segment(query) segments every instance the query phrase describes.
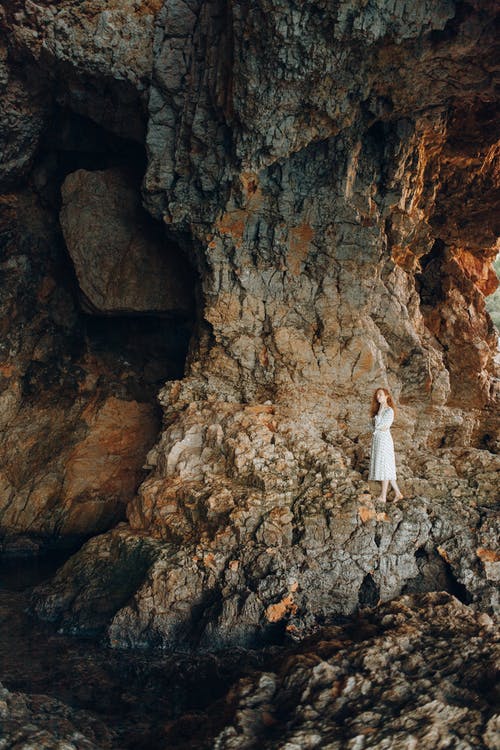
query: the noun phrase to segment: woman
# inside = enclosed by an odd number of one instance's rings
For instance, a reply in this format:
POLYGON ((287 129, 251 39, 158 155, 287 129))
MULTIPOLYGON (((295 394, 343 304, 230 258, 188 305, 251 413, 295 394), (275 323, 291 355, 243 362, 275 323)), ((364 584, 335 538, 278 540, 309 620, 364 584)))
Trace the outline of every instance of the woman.
POLYGON ((389 481, 396 494, 396 501, 401 500, 403 496, 396 482, 396 472, 393 440, 390 431, 390 427, 394 419, 395 406, 390 392, 384 388, 378 388, 372 397, 371 414, 374 425, 371 448, 369 480, 382 481, 382 490, 377 500, 385 503, 387 499, 387 492, 389 481))

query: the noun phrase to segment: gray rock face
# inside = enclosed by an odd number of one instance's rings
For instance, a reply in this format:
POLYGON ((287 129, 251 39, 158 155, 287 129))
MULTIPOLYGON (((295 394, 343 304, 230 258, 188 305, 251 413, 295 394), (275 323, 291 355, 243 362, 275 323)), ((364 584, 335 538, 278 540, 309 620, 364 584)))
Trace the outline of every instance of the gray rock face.
POLYGON ((494 517, 484 508, 477 508, 465 499, 405 501, 400 507, 376 508, 365 490, 356 497, 345 487, 337 497, 330 491, 320 495, 317 487, 305 487, 292 504, 272 504, 270 492, 241 492, 236 502, 228 488, 201 497, 181 486, 160 504, 156 494, 155 516, 142 532, 132 531, 124 525, 103 537, 92 540, 47 584, 35 590, 31 603, 38 615, 55 623, 62 632, 106 632, 111 645, 123 647, 154 646, 165 649, 202 647, 255 646, 287 633, 299 640, 325 618, 354 612, 359 607, 387 601, 404 592, 421 592, 448 589, 482 610, 498 610, 499 561, 495 549, 497 531, 494 517), (103 607, 102 586, 110 592, 103 607), (157 539, 151 540, 152 527, 157 539), (123 581, 128 591, 123 595, 123 581))
POLYGON ((140 198, 127 174, 116 169, 89 172, 82 170, 69 174, 62 185, 62 204, 60 220, 67 247, 74 264, 80 287, 93 311, 108 313, 139 312, 164 312, 189 314, 193 306, 192 274, 178 247, 167 244, 161 226, 156 226, 142 208, 140 198))
POLYGON ((40 93, 22 76, 9 66, 7 49, 0 41, 0 181, 8 188, 28 175, 33 163, 34 155, 38 146, 40 134, 47 118, 49 108, 40 93))
POLYGON ((60 4, 25 2, 5 5, 0 12, 0 29, 6 37, 12 64, 26 70, 38 83, 38 88, 48 103, 54 100, 78 113, 89 117, 118 135, 143 140, 145 127, 144 104, 147 97, 152 60, 152 47, 154 18, 160 4, 157 0, 143 3, 94 0, 84 5, 74 0, 66 0, 60 4))

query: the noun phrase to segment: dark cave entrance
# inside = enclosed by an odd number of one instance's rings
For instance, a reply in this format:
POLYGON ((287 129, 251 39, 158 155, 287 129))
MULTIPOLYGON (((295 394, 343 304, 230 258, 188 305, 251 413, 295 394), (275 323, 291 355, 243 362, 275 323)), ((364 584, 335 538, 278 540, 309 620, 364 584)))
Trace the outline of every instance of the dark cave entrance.
POLYGON ((108 372, 117 372, 127 393, 137 401, 153 400, 162 384, 167 380, 181 379, 184 374, 186 356, 192 332, 192 320, 185 318, 171 318, 154 315, 143 315, 101 316, 84 313, 82 318, 87 350, 97 357, 108 372))
MULTIPOLYGON (((169 237, 163 225, 140 208, 141 231, 156 237, 158 241, 178 253, 182 263, 183 283, 191 287, 191 298, 183 310, 132 310, 104 311, 94 308, 82 291, 74 264, 61 231, 60 280, 71 294, 79 311, 72 354, 87 355, 98 360, 104 376, 114 380, 118 395, 140 401, 155 401, 158 390, 165 381, 183 378, 187 355, 196 320, 196 301, 199 290, 199 279, 185 252, 189 245, 189 237, 169 237)), ((67 176, 79 170, 93 172, 120 168, 140 196, 141 183, 147 164, 146 150, 141 143, 116 135, 91 120, 64 107, 57 106, 54 110, 53 118, 41 141, 31 180, 43 203, 58 216, 62 205, 61 188, 67 176)))
MULTIPOLYGON (((114 135, 83 116, 61 107, 55 109, 37 150, 29 176, 15 188, 0 239, 3 251, 14 269, 6 278, 4 290, 8 305, 3 346, 12 351, 19 369, 13 374, 20 386, 21 408, 10 430, 6 431, 0 463, 10 478, 13 501, 0 507, 0 553, 8 547, 12 556, 77 545, 93 534, 104 532, 126 518, 126 507, 149 472, 146 456, 159 437, 163 413, 156 396, 166 381, 183 378, 191 344, 196 342, 201 283, 189 257, 195 252, 189 233, 175 235, 143 209, 140 190, 147 160, 142 144, 114 135), (113 236, 115 224, 106 227, 106 212, 95 226, 93 249, 85 227, 79 232, 80 203, 75 205, 77 240, 82 240, 80 266, 76 264, 61 223, 64 184, 78 172, 91 181, 116 170, 119 175, 118 186, 133 205, 133 215, 123 237, 131 230, 131 244, 122 243, 126 261, 133 250, 140 259, 123 276, 129 284, 129 297, 121 304, 122 262, 106 268, 105 301, 108 281, 113 287, 113 304, 107 307, 82 288, 82 267, 93 272, 92 282, 103 276, 100 265, 109 255, 104 236, 113 236), (152 272, 140 255, 143 240, 156 264, 152 272), (164 295, 156 305, 156 293, 164 295), (150 292, 144 299, 143 286, 150 292)), ((121 203, 119 191, 112 194, 116 225, 129 220, 128 204, 121 203)), ((86 213, 94 219, 93 206, 86 213)))

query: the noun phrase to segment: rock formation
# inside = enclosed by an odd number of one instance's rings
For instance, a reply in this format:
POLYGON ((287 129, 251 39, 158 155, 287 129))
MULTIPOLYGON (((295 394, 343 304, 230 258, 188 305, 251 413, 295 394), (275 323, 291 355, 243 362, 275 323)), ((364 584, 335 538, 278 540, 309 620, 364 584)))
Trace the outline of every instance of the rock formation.
MULTIPOLYGON (((483 303, 497 283, 491 264, 497 252, 498 165, 494 2, 321 2, 176 0, 172 2, 81 3, 66 0, 62 3, 15 2, 2 12, 4 109, 8 115, 1 138, 10 145, 4 167, 5 180, 27 201, 45 201, 56 171, 36 161, 33 141, 41 140, 56 107, 88 119, 113 135, 116 157, 67 157, 58 184, 76 184, 80 168, 91 172, 123 166, 134 142, 146 144, 141 190, 144 207, 161 227, 166 260, 171 245, 186 253, 201 282, 190 279, 198 307, 183 376, 171 377, 158 394, 163 411, 162 431, 147 456, 148 475, 131 498, 126 489, 127 522, 91 541, 34 598, 34 610, 70 632, 106 630, 111 644, 162 646, 254 644, 291 634, 301 637, 325 617, 407 592, 447 588, 483 609, 495 609, 499 562, 494 510, 498 489, 498 375, 494 363, 497 335, 483 303), (398 507, 375 507, 366 478, 370 431, 368 406, 373 389, 388 385, 399 403, 394 431, 401 485, 408 499, 398 507), (101 577, 121 594, 102 601, 101 577)), ((20 356, 8 354, 4 362, 9 436, 19 423, 18 405, 25 402, 12 369, 20 356)), ((98 432, 83 445, 76 421, 71 421, 57 444, 78 443, 76 455, 92 461, 101 437, 98 432)), ((95 507, 84 492, 88 520, 49 525, 52 530, 91 529, 95 507)), ((109 498, 124 485, 96 475, 89 491, 109 498)), ((41 515, 67 507, 64 493, 54 489, 39 506, 41 515)), ((23 513, 36 502, 17 490, 8 502, 23 513)), ((153 428, 121 455, 146 453, 153 428)), ((35 324, 24 311, 22 342, 32 338, 35 324)), ((47 358, 62 344, 62 333, 45 348, 47 358)), ((91 273, 104 282, 109 273, 100 263, 91 273)), ((71 498, 78 499, 82 478, 75 478, 71 498)), ((60 202, 52 200, 52 221, 57 224, 60 202)), ((145 424, 141 411, 130 406, 133 418, 145 424)), ((106 386, 107 397, 116 397, 114 382, 106 386)), ((99 242, 94 236, 80 257, 99 242)), ((14 529, 30 530, 23 520, 14 529)), ((57 423, 57 408, 47 415, 57 423)))
POLYGON ((58 750, 63 747, 69 750, 102 750, 113 746, 113 735, 105 725, 87 712, 74 710, 57 700, 44 695, 29 695, 18 692, 10 692, 0 685, 0 715, 2 722, 2 741, 5 747, 17 747, 24 750, 35 747, 39 750, 58 750))
POLYGON ((148 216, 140 206, 140 196, 126 175, 117 170, 110 169, 103 171, 79 171, 69 174, 62 186, 63 205, 59 216, 66 244, 73 261, 80 288, 86 299, 86 303, 92 310, 106 313, 121 312, 154 312, 189 313, 192 306, 191 276, 187 262, 173 247, 165 248, 161 228, 146 220, 148 216))
MULTIPOLYGON (((302 643, 285 649, 273 647, 260 652, 240 652, 235 665, 228 668, 231 657, 211 655, 207 664, 199 656, 189 668, 185 656, 175 655, 161 662, 129 663, 133 655, 123 655, 123 666, 102 675, 98 693, 103 700, 95 712, 71 708, 52 696, 0 689, 0 710, 3 742, 9 747, 84 750, 92 748, 138 748, 187 750, 194 748, 220 750, 287 748, 301 750, 305 748, 374 748, 419 747, 497 750, 500 725, 495 675, 498 670, 499 647, 498 632, 490 616, 480 614, 445 593, 401 597, 374 609, 366 609, 339 625, 328 624, 302 643), (138 726, 127 718, 128 733, 122 723, 118 725, 109 695, 126 702, 135 715, 138 698, 133 691, 141 688, 148 709, 138 726), (102 724, 110 715, 116 720, 112 729, 102 724)), ((89 660, 74 663, 81 678, 91 681, 81 692, 93 692, 100 668, 89 660)))
MULTIPOLYGON (((0 408, 0 524, 4 534, 85 535, 102 531, 124 517, 125 505, 134 495, 144 474, 143 466, 146 453, 154 443, 161 420, 156 406, 151 400, 163 378, 176 369, 167 363, 156 364, 156 356, 171 356, 175 342, 157 340, 160 330, 157 319, 149 322, 146 332, 137 319, 129 319, 126 331, 115 329, 114 355, 104 352, 99 338, 110 322, 101 320, 100 334, 95 335, 95 324, 78 309, 71 266, 65 259, 60 229, 52 212, 44 206, 31 188, 2 195, 1 237, 2 251, 2 350, 0 408), (140 355, 134 338, 142 335, 140 355)), ((169 324, 163 320, 161 329, 169 324)))
MULTIPOLYGON (((128 104, 124 86, 113 92, 121 103, 102 102, 111 91, 85 50, 81 51, 89 66, 85 83, 78 73, 73 80, 67 66, 72 42, 63 43, 65 24, 76 22, 73 10, 25 3, 8 3, 0 9, 2 113, 0 129, 1 156, 0 241, 2 260, 0 399, 0 526, 4 550, 35 548, 105 530, 125 517, 125 508, 144 476, 144 459, 157 437, 162 417, 154 398, 164 380, 182 375, 192 320, 195 288, 189 266, 178 244, 171 241, 163 254, 162 227, 140 207, 140 182, 145 157, 143 148, 144 116, 135 94, 128 104), (85 294, 89 287, 98 291, 90 301, 85 294), (69 189, 75 183, 81 188, 77 197, 69 189), (86 210, 78 201, 87 199, 86 210)), ((107 32, 113 36, 113 14, 128 23, 126 14, 117 9, 101 16, 88 6, 87 22, 81 29, 87 47, 95 37, 94 21, 107 22, 107 32)), ((152 27, 152 15, 138 13, 138 26, 152 27)), ((148 50, 139 33, 137 54, 143 62, 148 50)), ((114 52, 114 70, 127 68, 114 52)), ((110 48, 97 44, 109 61, 110 48)), ((128 41, 123 54, 131 52, 128 41)))
POLYGON ((317 637, 270 670, 242 680, 228 694, 226 703, 232 717, 213 743, 214 750, 229 750, 261 748, 326 748, 333 750, 348 748, 431 747, 437 750, 455 745, 470 748, 475 746, 493 750, 498 747, 500 717, 495 711, 495 696, 491 679, 497 667, 499 652, 491 621, 483 615, 477 616, 451 598, 441 595, 429 595, 420 601, 405 597, 365 616, 348 636, 341 627, 326 629, 317 637))

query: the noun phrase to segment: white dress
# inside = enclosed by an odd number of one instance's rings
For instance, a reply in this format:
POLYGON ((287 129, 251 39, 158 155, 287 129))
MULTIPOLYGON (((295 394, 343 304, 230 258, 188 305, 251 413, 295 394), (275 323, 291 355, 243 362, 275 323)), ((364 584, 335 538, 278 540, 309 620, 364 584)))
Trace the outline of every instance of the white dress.
POLYGON ((384 427, 389 428, 394 419, 394 410, 390 407, 380 409, 373 419, 374 425, 371 448, 369 476, 368 480, 396 480, 396 473, 394 447, 392 436, 389 429, 381 430, 380 428, 384 427))

